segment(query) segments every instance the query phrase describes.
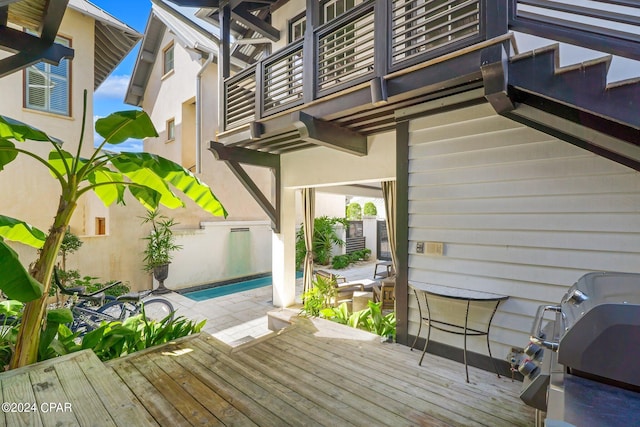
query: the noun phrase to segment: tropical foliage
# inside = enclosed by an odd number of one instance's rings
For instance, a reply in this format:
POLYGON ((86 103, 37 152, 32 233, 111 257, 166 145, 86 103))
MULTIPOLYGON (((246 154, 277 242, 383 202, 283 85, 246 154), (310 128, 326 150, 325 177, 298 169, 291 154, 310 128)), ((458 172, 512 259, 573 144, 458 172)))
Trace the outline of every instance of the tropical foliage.
POLYGON ((4 241, 0 241, 0 288, 9 298, 26 302, 11 364, 11 368, 27 365, 37 360, 40 337, 37 332, 42 329, 46 308, 46 297, 50 289, 53 270, 65 234, 80 197, 86 193, 94 192, 107 207, 115 203, 124 204, 126 190, 135 199, 149 210, 155 210, 160 204, 170 208, 182 207, 185 203, 173 192, 172 187, 179 190, 206 211, 216 216, 226 216, 226 211, 208 186, 179 164, 150 153, 115 153, 101 151, 105 143, 117 145, 131 138, 140 139, 158 135, 147 114, 139 110, 117 112, 96 121, 95 130, 104 140, 87 159, 81 156, 86 122, 86 94, 85 90, 83 122, 80 137, 74 153, 65 150, 61 141, 29 125, 0 115, 0 171, 19 156, 28 156, 47 169, 60 185, 60 198, 53 222, 47 235, 31 227, 24 221, 0 216, 0 236, 9 239, 32 245, 40 249, 39 256, 28 274, 20 262, 17 255, 4 241), (47 158, 40 157, 37 153, 20 148, 17 144, 27 140, 49 144, 52 148, 47 158))
MULTIPOLYGON (((40 341, 37 360, 41 361, 90 348, 103 362, 192 334, 200 332, 206 321, 197 323, 182 317, 167 317, 159 321, 146 320, 142 314, 128 318, 123 322, 105 322, 98 328, 82 336, 78 332, 74 333, 67 326, 73 319, 70 309, 56 309, 47 311, 46 328, 40 332, 40 341)), ((7 369, 14 350, 22 315, 24 304, 14 300, 0 301, 0 372, 7 369)))
MULTIPOLYGON (((324 265, 329 264, 334 245, 339 246, 343 246, 345 242, 337 235, 337 225, 341 224, 346 227, 349 222, 344 218, 340 218, 323 216, 314 219, 314 225, 313 244, 312 251, 314 255, 314 263, 324 265)), ((307 252, 304 239, 304 228, 302 225, 296 235, 296 267, 299 268, 302 263, 307 252)))

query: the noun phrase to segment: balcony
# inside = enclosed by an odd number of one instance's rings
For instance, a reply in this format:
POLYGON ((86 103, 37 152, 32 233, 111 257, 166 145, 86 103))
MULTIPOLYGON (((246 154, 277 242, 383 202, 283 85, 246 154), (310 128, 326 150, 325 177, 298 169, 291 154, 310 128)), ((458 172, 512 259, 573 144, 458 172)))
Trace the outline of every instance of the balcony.
MULTIPOLYGON (((441 89, 469 85, 481 85, 480 54, 483 48, 504 43, 507 39, 506 13, 496 0, 440 0, 426 1, 404 0, 368 0, 327 23, 307 30, 306 36, 224 81, 223 123, 219 141, 226 145, 240 146, 278 154, 311 146, 332 144, 331 138, 320 138, 319 135, 333 135, 340 139, 343 130, 347 139, 357 138, 394 128, 393 105, 407 106, 427 100, 441 89), (473 58, 466 57, 465 64, 454 59, 470 53, 473 58)), ((359 148, 333 146, 364 155, 359 148)), ((356 140, 354 146, 362 146, 356 140)))

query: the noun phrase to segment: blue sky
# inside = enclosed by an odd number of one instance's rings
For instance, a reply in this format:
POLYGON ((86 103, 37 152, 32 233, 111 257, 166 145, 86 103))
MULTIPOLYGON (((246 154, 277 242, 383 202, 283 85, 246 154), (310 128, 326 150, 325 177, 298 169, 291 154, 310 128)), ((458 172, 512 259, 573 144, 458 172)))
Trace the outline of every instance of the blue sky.
MULTIPOLYGON (((124 104, 123 100, 135 62, 140 42, 122 62, 99 88, 94 97, 94 118, 103 117, 115 111, 128 110, 137 108, 130 105, 124 104)), ((151 6, 150 0, 89 0, 93 3, 139 32, 143 34, 151 6)), ((115 147, 106 147, 120 151, 142 151, 141 141, 130 140, 115 147)), ((103 139, 96 135, 95 142, 99 144, 103 139)))

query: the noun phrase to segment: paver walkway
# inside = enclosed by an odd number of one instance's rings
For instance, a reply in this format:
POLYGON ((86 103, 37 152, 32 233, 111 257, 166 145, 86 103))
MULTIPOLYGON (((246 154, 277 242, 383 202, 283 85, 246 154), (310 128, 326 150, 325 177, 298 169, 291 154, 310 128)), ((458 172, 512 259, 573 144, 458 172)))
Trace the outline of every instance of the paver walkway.
MULTIPOLYGON (((178 314, 199 321, 207 318, 207 322, 203 330, 224 342, 233 346, 262 336, 270 332, 267 325, 267 312, 275 308, 272 301, 272 286, 264 287, 201 301, 194 301, 177 293, 172 293, 162 296, 170 300, 176 309, 178 314)), ((349 281, 363 279, 372 279, 376 260, 368 262, 362 262, 342 270, 334 270, 321 267, 320 268, 346 277, 349 281)), ((296 289, 296 297, 299 302, 302 291, 302 280, 298 279, 296 289)))

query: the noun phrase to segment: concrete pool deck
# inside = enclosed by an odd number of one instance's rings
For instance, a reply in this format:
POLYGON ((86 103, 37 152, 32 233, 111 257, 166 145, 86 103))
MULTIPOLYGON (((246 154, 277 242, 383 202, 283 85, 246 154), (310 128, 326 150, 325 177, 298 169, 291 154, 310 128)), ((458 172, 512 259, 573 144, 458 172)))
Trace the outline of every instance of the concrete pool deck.
MULTIPOLYGON (((179 315, 198 321, 208 319, 203 331, 208 333, 228 344, 234 346, 270 333, 267 323, 267 312, 277 309, 272 302, 272 285, 259 288, 236 293, 203 301, 194 301, 180 294, 173 292, 162 296, 171 302, 179 315)), ((317 267, 345 277, 350 281, 364 279, 372 279, 376 260, 359 263, 349 268, 338 270, 334 270, 322 267, 317 267)), ((302 279, 298 279, 296 286, 296 299, 299 303, 302 290, 302 279)))

